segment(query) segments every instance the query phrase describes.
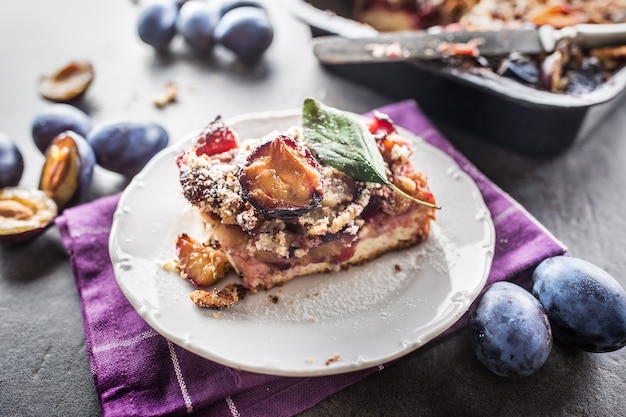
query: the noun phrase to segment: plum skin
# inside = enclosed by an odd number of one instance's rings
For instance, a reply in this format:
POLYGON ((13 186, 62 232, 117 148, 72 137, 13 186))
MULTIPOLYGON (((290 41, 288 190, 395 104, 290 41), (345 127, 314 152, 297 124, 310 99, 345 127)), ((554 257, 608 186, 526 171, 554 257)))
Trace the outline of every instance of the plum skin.
POLYGON ((73 131, 83 137, 86 137, 92 125, 90 117, 83 111, 71 105, 62 103, 58 103, 47 107, 35 116, 31 126, 31 131, 34 142, 37 148, 43 153, 56 136, 68 130, 73 131))
POLYGON ((539 302, 527 291, 518 285, 508 282, 496 282, 487 288, 470 308, 469 323, 469 334, 472 345, 477 357, 484 366, 496 375, 513 378, 530 376, 538 371, 547 360, 551 352, 553 341, 551 328, 547 315, 539 302))
POLYGON ((176 22, 179 11, 179 5, 174 1, 166 0, 148 5, 140 14, 137 25, 137 32, 141 40, 157 50, 165 50, 176 35, 176 22))
POLYGON ((182 5, 176 23, 176 30, 182 35, 186 42, 198 51, 204 52, 210 50, 214 44, 214 38, 213 33, 219 19, 219 12, 215 7, 211 7, 208 3, 196 1, 189 1, 182 5))
POLYGON ((626 291, 615 278, 599 267, 581 259, 567 256, 557 256, 545 260, 537 266, 533 274, 532 292, 544 306, 550 320, 556 340, 568 346, 595 353, 614 351, 626 346, 626 291))
POLYGON ((248 7, 237 7, 225 13, 218 23, 215 28, 214 34, 216 42, 233 52, 242 62, 249 63, 256 61, 272 43, 274 34, 273 28, 266 11, 258 7, 248 7))
POLYGON ((540 79, 539 68, 534 62, 527 57, 515 52, 513 52, 501 62, 497 71, 499 75, 507 76, 529 85, 537 85, 540 79))
POLYGON ((18 185, 22 177, 24 169, 24 164, 23 157, 19 149, 15 143, 9 139, 9 137, 1 133, 0 134, 0 188, 14 186, 18 185))
POLYGON ((167 146, 169 139, 168 133, 161 125, 151 122, 111 122, 94 127, 89 133, 87 139, 94 151, 98 165, 108 170, 130 177, 140 172, 150 159, 167 146))
POLYGON ((255 7, 260 9, 265 10, 264 6, 261 2, 254 0, 226 0, 221 3, 219 10, 220 17, 222 17, 227 13, 237 8, 244 7, 255 7))

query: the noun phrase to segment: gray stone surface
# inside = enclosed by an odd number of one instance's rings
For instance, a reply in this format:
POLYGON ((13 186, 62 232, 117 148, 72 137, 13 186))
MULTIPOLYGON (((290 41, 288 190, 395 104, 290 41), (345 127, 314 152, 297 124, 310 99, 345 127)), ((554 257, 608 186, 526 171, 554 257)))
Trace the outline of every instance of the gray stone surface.
MULTIPOLYGON (((10 2, 0 15, 0 130, 18 141, 27 163, 22 185, 36 186, 43 159, 32 143, 29 126, 35 113, 48 104, 37 94, 36 81, 71 59, 90 59, 96 68, 96 81, 79 105, 89 111, 95 121, 124 117, 159 119, 174 138, 204 124, 210 115, 221 114, 226 117, 248 112, 297 107, 310 95, 357 114, 393 100, 323 71, 310 53, 308 28, 290 16, 283 3, 271 2, 277 39, 260 66, 249 72, 231 64, 227 56, 206 63, 179 49, 168 57, 158 57, 137 39, 134 28, 139 6, 132 1, 90 2, 76 0, 10 2), (170 80, 180 84, 179 102, 161 110, 152 107, 151 100, 170 80)), ((615 416, 626 415, 626 349, 606 354, 581 353, 556 346, 546 366, 536 375, 522 380, 507 380, 492 375, 476 361, 464 331, 416 351, 377 374, 325 400, 302 415, 309 416, 615 416)), ((55 228, 24 247, 0 247, 0 416, 97 416, 101 414, 86 355, 80 307, 73 276, 55 228)), ((570 248, 571 254, 593 261, 613 274, 625 285, 626 210, 626 103, 622 103, 589 137, 558 157, 528 159, 494 147, 440 124, 441 129, 485 174, 515 198, 570 248)), ((120 191, 126 183, 118 177, 98 169, 88 199, 120 191)))

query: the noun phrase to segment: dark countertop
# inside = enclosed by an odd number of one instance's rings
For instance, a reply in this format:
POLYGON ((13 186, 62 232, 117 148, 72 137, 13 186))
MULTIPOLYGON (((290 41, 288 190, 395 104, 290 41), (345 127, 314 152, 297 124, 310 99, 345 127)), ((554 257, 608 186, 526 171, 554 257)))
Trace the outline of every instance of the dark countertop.
MULTIPOLYGON (((87 59, 94 64, 97 78, 87 94, 77 105, 87 111, 95 121, 128 117, 160 120, 174 139, 202 125, 217 113, 227 117, 255 111, 299 107, 304 97, 313 96, 336 107, 360 113, 394 100, 329 73, 318 65, 309 48, 310 30, 290 15, 285 5, 271 2, 276 38, 260 65, 250 70, 234 64, 228 55, 219 54, 212 60, 200 60, 177 43, 171 56, 159 57, 137 39, 135 25, 139 6, 130 0, 111 2, 87 2, 75 0, 35 1, 8 4, 0 16, 0 130, 18 142, 27 163, 22 185, 37 185, 43 159, 31 140, 30 125, 34 115, 48 103, 37 95, 36 80, 72 59, 87 59), (180 87, 178 102, 159 110, 152 105, 152 99, 172 80, 180 87)), ((602 355, 571 351, 557 344, 546 366, 533 377, 517 380, 502 379, 489 373, 475 358, 464 331, 415 351, 389 368, 325 400, 302 415, 311 417, 373 415, 404 416, 611 416, 626 415, 626 349, 602 355)), ((79 299, 67 256, 54 227, 25 247, 0 247, 0 416, 96 416, 101 414, 86 354, 79 299)), ((626 103, 622 102, 590 135, 556 158, 529 158, 510 153, 440 124, 440 129, 494 182, 504 189, 569 247, 571 254, 598 264, 626 285, 626 216, 626 163, 626 103)), ((126 182, 122 178, 98 168, 87 200, 122 190, 126 182)))

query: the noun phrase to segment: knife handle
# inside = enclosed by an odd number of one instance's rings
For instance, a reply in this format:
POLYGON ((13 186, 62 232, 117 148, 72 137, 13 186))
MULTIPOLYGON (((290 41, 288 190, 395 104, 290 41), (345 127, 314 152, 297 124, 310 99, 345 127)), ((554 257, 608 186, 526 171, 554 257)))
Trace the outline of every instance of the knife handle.
POLYGON ((547 51, 552 51, 559 40, 568 39, 579 46, 584 49, 590 49, 598 47, 626 45, 626 23, 618 23, 616 24, 580 24, 560 29, 556 29, 550 26, 542 26, 539 30, 542 43, 547 51))

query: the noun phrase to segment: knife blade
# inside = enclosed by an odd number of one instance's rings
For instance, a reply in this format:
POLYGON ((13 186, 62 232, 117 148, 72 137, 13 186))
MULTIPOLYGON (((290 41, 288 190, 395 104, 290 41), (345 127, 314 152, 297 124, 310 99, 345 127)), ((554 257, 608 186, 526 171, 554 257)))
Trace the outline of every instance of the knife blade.
POLYGON ((439 59, 455 55, 484 56, 505 56, 514 51, 523 54, 536 54, 553 52, 558 41, 568 39, 586 49, 603 46, 626 44, 626 23, 622 24, 581 24, 560 29, 549 26, 474 32, 464 31, 430 33, 425 31, 387 32, 372 36, 349 38, 338 36, 324 36, 313 39, 313 53, 322 64, 346 64, 439 59))

